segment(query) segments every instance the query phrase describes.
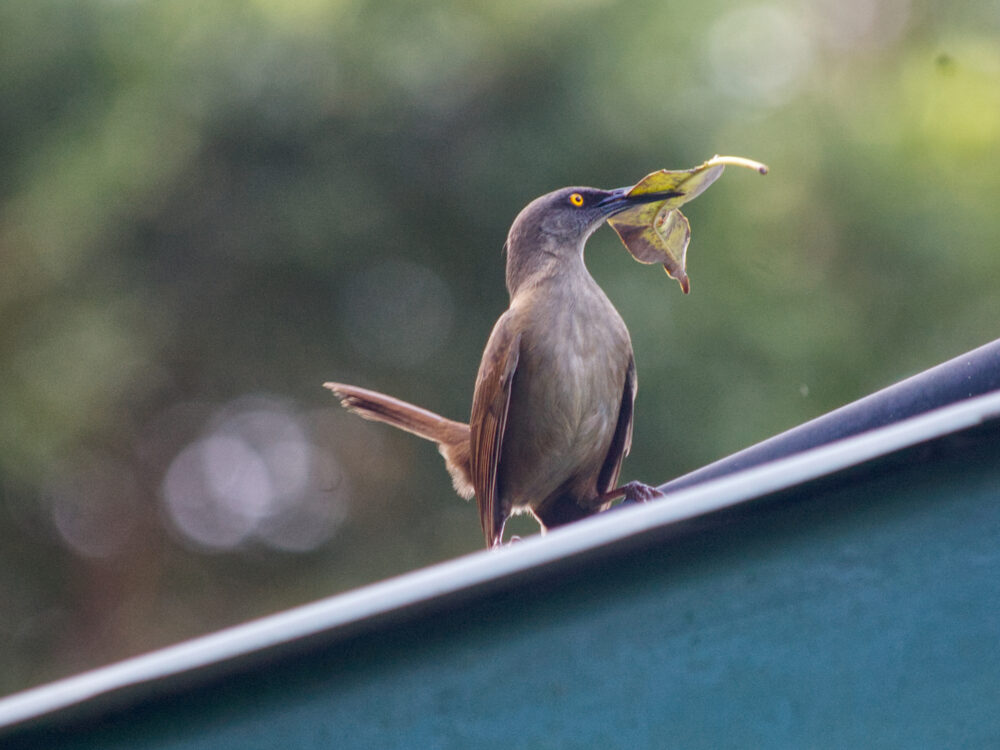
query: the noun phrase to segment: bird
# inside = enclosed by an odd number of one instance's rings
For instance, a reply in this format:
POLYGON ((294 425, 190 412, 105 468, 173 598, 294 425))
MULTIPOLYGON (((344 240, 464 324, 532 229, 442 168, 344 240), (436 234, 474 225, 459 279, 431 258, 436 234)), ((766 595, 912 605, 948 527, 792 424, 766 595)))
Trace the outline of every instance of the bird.
POLYGON ((631 449, 637 380, 633 346, 624 320, 584 264, 584 246, 591 235, 608 219, 636 205, 669 199, 680 193, 663 192, 629 196, 629 188, 606 190, 589 187, 567 187, 540 196, 523 208, 512 223, 505 245, 509 307, 496 322, 486 344, 476 378, 468 424, 456 421, 383 393, 336 382, 325 383, 347 409, 367 419, 386 423, 437 443, 458 494, 466 499, 476 496, 486 547, 501 546, 505 523, 514 514, 530 512, 543 532, 607 510, 617 497, 644 502, 660 495, 656 489, 637 481, 616 487, 624 458, 631 449))

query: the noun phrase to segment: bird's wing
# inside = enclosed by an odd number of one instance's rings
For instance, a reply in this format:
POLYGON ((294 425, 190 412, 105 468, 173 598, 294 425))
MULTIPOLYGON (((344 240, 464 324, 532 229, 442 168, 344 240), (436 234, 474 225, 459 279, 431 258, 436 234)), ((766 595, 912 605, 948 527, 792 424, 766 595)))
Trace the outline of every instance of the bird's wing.
POLYGON ((479 505, 482 529, 488 546, 493 547, 500 543, 505 519, 497 497, 497 477, 509 407, 512 383, 518 362, 521 336, 516 330, 508 313, 498 321, 492 333, 483 356, 476 382, 470 419, 470 465, 473 484, 479 505))
POLYGON ((637 386, 634 358, 630 355, 627 367, 623 393, 616 428, 607 454, 598 477, 597 489, 599 493, 605 493, 615 487, 624 457, 629 453, 631 447, 633 420, 633 409, 637 386))

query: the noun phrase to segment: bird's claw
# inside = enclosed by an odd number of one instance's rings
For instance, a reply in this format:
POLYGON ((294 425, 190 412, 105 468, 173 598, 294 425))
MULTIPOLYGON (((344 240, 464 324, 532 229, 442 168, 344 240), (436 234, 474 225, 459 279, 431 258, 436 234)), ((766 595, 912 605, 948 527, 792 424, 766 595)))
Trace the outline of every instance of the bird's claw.
POLYGON ((631 481, 622 486, 624 493, 624 497, 623 504, 628 503, 644 503, 664 497, 664 494, 657 489, 651 486, 638 481, 631 481))

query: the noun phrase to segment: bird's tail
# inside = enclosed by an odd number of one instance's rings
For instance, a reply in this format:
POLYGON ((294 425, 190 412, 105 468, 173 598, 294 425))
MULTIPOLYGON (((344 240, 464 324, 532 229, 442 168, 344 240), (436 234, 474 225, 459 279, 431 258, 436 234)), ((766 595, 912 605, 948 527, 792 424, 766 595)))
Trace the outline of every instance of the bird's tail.
POLYGON ((437 443, 453 481, 456 492, 467 500, 474 494, 470 468, 470 425, 447 419, 430 411, 385 394, 349 385, 329 382, 323 385, 338 397, 345 408, 368 420, 383 422, 437 443))

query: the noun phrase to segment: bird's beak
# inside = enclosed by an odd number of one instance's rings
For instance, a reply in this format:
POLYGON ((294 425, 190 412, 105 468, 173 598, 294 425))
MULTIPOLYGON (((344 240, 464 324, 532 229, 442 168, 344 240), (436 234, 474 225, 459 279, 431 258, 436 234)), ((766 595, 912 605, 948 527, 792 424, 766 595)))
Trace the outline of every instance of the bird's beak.
POLYGON ((682 196, 684 193, 677 191, 650 192, 632 196, 629 194, 635 186, 629 186, 609 191, 609 195, 597 204, 603 211, 605 218, 609 218, 632 207, 644 204, 663 201, 682 196))

